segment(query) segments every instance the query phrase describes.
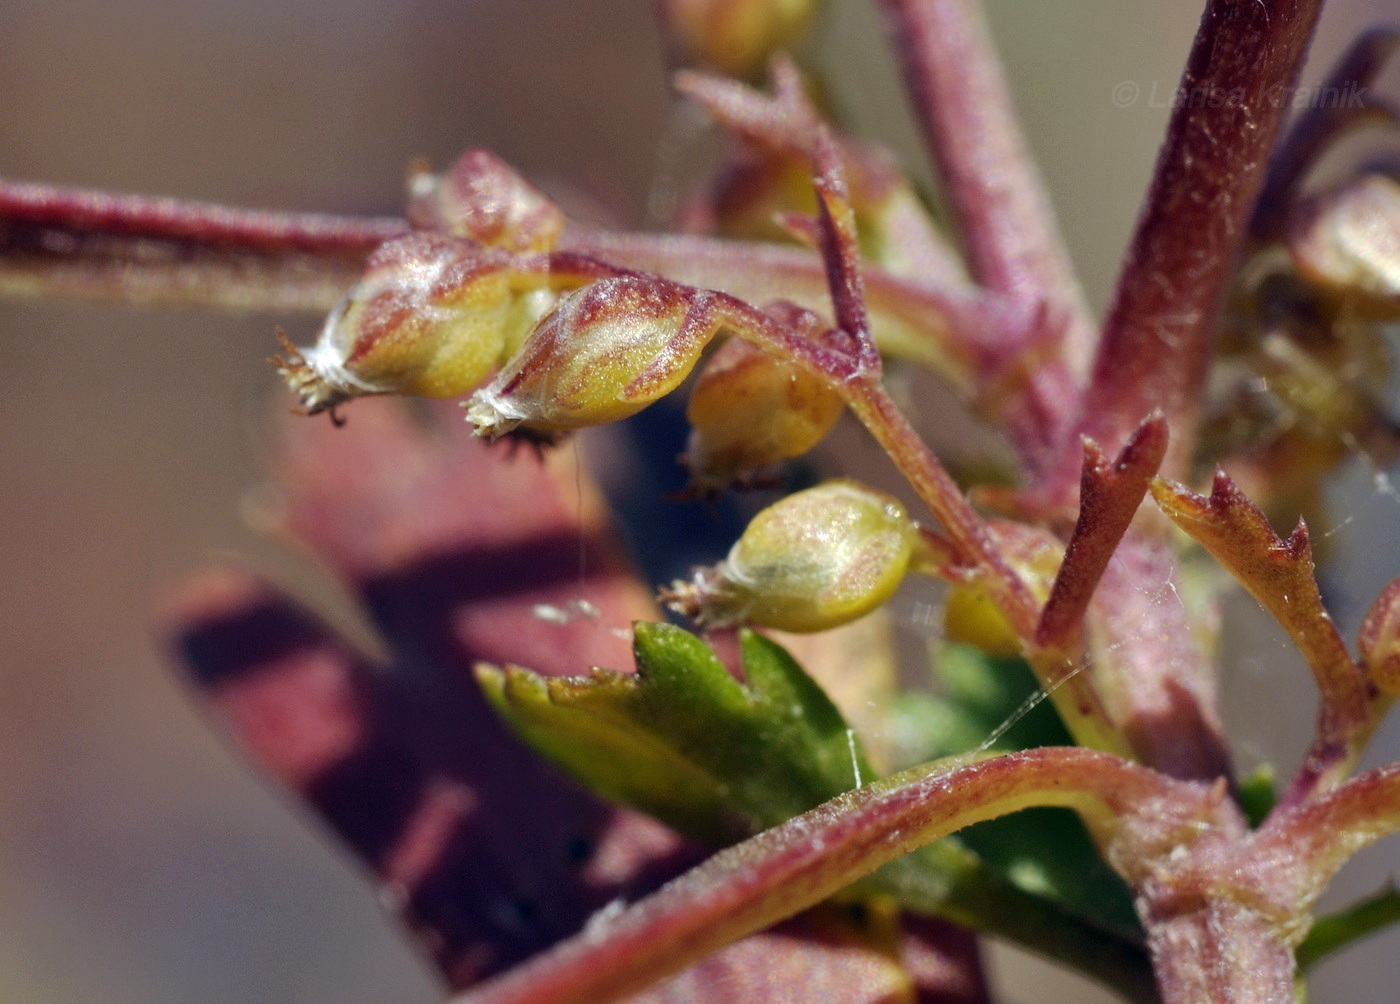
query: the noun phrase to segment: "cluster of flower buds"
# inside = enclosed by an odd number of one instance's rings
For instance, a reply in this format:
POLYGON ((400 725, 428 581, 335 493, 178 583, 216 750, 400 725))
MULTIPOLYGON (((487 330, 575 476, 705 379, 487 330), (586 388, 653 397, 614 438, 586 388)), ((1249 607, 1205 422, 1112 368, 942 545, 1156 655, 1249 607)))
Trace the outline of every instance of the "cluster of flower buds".
POLYGON ((411 176, 409 216, 417 231, 382 244, 368 259, 363 275, 327 319, 314 346, 304 350, 287 344, 287 355, 273 360, 309 414, 328 410, 353 397, 385 393, 449 398, 470 392, 516 350, 557 299, 547 268, 537 259, 558 241, 564 225, 563 213, 540 192, 488 152, 469 150, 441 178, 420 170, 411 176))
POLYGON ((686 65, 700 66, 739 78, 752 79, 761 75, 771 56, 777 51, 790 48, 802 39, 815 17, 818 6, 817 0, 659 0, 659 12, 662 25, 676 52, 677 60, 686 65))
POLYGON ((676 388, 690 372, 721 324, 714 309, 716 294, 649 277, 628 275, 600 280, 562 297, 556 309, 541 322, 491 383, 471 396, 466 413, 480 435, 494 439, 518 429, 547 440, 564 431, 616 421, 631 416, 676 388))
POLYGON ((835 480, 792 494, 757 514, 721 564, 697 570, 690 581, 677 581, 662 597, 669 607, 707 626, 747 623, 794 632, 819 632, 854 620, 882 605, 901 583, 916 552, 919 530, 896 499, 849 480, 835 480))
MULTIPOLYGON (((803 454, 818 444, 834 426, 844 409, 844 401, 829 383, 794 364, 778 359, 739 339, 730 338, 704 362, 691 389, 686 414, 692 429, 683 460, 690 473, 689 492, 699 495, 710 495, 734 484, 760 483, 771 466, 803 454)), ((823 337, 818 319, 810 312, 788 303, 771 304, 767 311, 793 328, 815 338, 823 337)))

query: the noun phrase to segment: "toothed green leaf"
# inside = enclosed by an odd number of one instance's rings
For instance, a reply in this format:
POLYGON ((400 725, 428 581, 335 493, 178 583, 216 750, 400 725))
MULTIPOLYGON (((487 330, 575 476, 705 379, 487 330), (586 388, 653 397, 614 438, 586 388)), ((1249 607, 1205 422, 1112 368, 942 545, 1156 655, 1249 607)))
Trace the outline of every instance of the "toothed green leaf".
MULTIPOLYGON (((549 679, 519 668, 479 667, 478 674, 488 699, 525 740, 598 793, 644 811, 695 838, 714 844, 730 843, 769 828, 873 778, 853 733, 820 688, 780 646, 750 631, 740 635, 745 683, 736 682, 702 640, 674 626, 638 623, 635 636, 636 674, 595 669, 587 676, 549 679)), ((986 840, 996 860, 992 866, 958 839, 950 838, 915 850, 858 885, 853 895, 890 894, 911 910, 942 915, 978 929, 994 931, 1082 967, 1086 958, 1112 959, 1129 968, 1141 962, 1131 918, 1126 924, 1109 922, 1093 910, 1070 909, 1060 885, 1069 879, 1023 854, 1017 841, 986 840)), ((952 714, 973 718, 965 727, 989 729, 979 718, 994 715, 1020 684, 1006 685, 970 655, 956 688, 969 705, 953 707, 952 714)), ((1048 823, 1072 850, 1058 852, 1068 862, 1082 863, 1073 843, 1077 835, 1053 817, 1048 823)), ((1111 901, 1100 884, 1100 864, 1089 849, 1092 896, 1111 901)))
POLYGON ((742 632, 741 647, 746 684, 737 683, 701 639, 671 625, 637 624, 634 648, 638 671, 630 675, 596 668, 586 677, 545 678, 521 669, 482 668, 478 673, 489 700, 526 741, 602 795, 646 811, 684 833, 709 842, 727 843, 774 825, 872 777, 857 743, 831 701, 782 648, 753 632, 742 632))

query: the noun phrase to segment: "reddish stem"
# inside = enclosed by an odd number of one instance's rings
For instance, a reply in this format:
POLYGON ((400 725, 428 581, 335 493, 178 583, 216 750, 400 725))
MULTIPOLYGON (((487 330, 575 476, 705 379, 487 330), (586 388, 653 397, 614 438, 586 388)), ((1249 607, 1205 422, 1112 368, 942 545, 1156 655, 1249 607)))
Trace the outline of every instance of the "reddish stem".
POLYGON ((1149 922, 1149 950, 1152 956, 1162 1004, 1200 1004, 1204 1002, 1237 1002, 1241 1004, 1260 1004, 1295 1001, 1293 951, 1277 929, 1247 904, 1219 896, 1201 904, 1197 910, 1185 911, 1156 924, 1149 922))
MULTIPOLYGON (((1174 438, 1162 470, 1176 477, 1187 469, 1194 445, 1197 404, 1223 299, 1246 234, 1246 224, 1263 180, 1265 169, 1322 6, 1322 0, 1210 0, 1196 37, 1148 195, 1120 280, 1095 363, 1082 421, 1082 432, 1111 449, 1124 442, 1146 414, 1159 409, 1168 420, 1174 438)), ((1060 470, 1063 486, 1071 492, 1076 461, 1067 443, 1060 470)))
POLYGON ((323 310, 333 305, 359 273, 365 256, 378 244, 408 228, 403 220, 238 209, 203 203, 0 181, 0 294, 226 306, 238 308, 323 310))
POLYGON ((1177 833, 1209 818, 1213 807, 1202 789, 1180 785, 1106 754, 1075 748, 1044 747, 977 762, 953 760, 928 765, 849 793, 718 854, 650 896, 615 913, 600 915, 579 935, 560 943, 523 965, 454 999, 455 1004, 594 1004, 621 999, 712 950, 816 903, 892 859, 959 828, 1033 805, 1074 807, 1099 839, 1109 844, 1122 837, 1134 844, 1136 827, 1126 821, 1143 810, 1177 833))
POLYGON ((1053 465, 1071 424, 1092 349, 1093 326, 1062 243, 1048 196, 1019 129, 1006 86, 979 11, 972 0, 882 0, 891 40, 901 59, 905 81, 975 278, 986 289, 1011 298, 1033 314, 1034 345, 1005 345, 997 419, 1020 453, 1029 479, 1037 482, 1053 465))
POLYGON ((905 83, 963 239, 973 275, 984 287, 1044 306, 1063 323, 1064 352, 1073 370, 1083 369, 1093 333, 1043 184, 1018 125, 1008 91, 977 6, 968 0, 882 0, 891 39, 901 60, 905 83))

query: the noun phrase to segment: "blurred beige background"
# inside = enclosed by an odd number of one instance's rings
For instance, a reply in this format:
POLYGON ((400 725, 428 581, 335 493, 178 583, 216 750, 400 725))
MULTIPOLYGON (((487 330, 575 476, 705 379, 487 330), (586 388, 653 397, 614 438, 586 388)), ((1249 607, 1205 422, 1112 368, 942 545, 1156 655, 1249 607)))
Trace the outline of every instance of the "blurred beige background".
MULTIPOLYGON (((224 749, 186 698, 151 630, 154 596, 193 567, 234 552, 279 569, 288 565, 239 521, 239 498, 259 480, 265 412, 278 393, 265 359, 276 323, 305 341, 313 320, 0 301, 0 945, 0 1000, 27 1002, 434 1002, 439 989, 379 910, 356 870, 306 825, 300 809, 267 789, 224 749)), ((238 204, 361 212, 396 212, 405 162, 421 155, 443 164, 467 144, 489 146, 530 174, 565 181, 631 223, 641 220, 670 106, 646 0, 492 0, 385 3, 9 0, 0 9, 0 176, 178 195, 238 204)), ((1095 303, 1105 299, 1167 111, 1148 97, 1173 87, 1195 22, 1194 4, 1117 0, 998 1, 991 11, 1031 133, 1095 303), (1135 81, 1144 96, 1130 108, 1114 107, 1113 86, 1135 81)), ((1234 661, 1245 710, 1267 703, 1278 717, 1241 723, 1237 736, 1247 756, 1297 757, 1311 724, 1310 685, 1269 631, 1234 661)), ((1351 575, 1335 582, 1350 626, 1397 559, 1400 505, 1355 473, 1331 540, 1351 575)), ((854 114, 913 153, 878 41, 863 34, 865 3, 836 0, 821 47, 845 68, 836 96, 854 114)), ((1399 934, 1366 944, 1318 976, 1314 1002, 1391 999, 1399 934)), ((1382 4, 1334 2, 1312 65, 1314 75, 1382 4)), ((1372 852, 1340 882, 1351 895, 1375 889, 1398 861, 1394 842, 1372 852)), ((1004 977, 1008 1000, 1089 1000, 1036 974, 1004 977)), ((1400 733, 1390 727, 1379 744, 1400 756, 1400 733)))

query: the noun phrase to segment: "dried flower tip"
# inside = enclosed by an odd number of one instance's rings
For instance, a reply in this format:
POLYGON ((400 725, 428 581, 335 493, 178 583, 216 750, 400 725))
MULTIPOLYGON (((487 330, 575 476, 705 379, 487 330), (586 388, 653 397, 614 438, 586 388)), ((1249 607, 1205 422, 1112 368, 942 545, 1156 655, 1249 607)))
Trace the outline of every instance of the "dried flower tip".
POLYGON ((1400 183, 1381 173, 1368 173, 1296 205, 1288 222, 1286 242, 1299 270, 1306 278, 1377 318, 1392 319, 1400 316, 1400 183))
POLYGON ((851 481, 834 480, 794 494, 758 513, 721 564, 697 571, 690 582, 678 582, 662 597, 672 608, 708 625, 748 622, 791 632, 821 631, 852 621, 886 602, 904 578, 915 546, 916 528, 896 499, 851 481))
POLYGON ((1359 631, 1358 646, 1362 664, 1372 684, 1381 692, 1392 695, 1400 694, 1400 578, 1391 582, 1381 593, 1366 616, 1359 631))
POLYGON ((522 426, 537 432, 561 431, 612 422, 630 416, 674 389, 683 381, 718 328, 714 294, 649 277, 625 276, 601 280, 563 297, 489 386, 475 393, 467 404, 468 417, 480 435, 495 439, 522 426))
POLYGON ((329 316, 314 347, 299 350, 288 346, 289 355, 273 360, 308 413, 319 413, 353 397, 376 394, 397 394, 448 397, 463 394, 481 382, 499 360, 513 314, 512 272, 505 256, 467 241, 423 232, 386 242, 369 258, 364 275, 329 316))
POLYGON ((767 467, 806 453, 824 438, 840 417, 845 404, 829 383, 789 362, 782 361, 740 339, 730 339, 703 364, 689 398, 686 416, 692 427, 683 461, 691 473, 691 490, 701 495, 719 491, 738 481, 747 481, 767 467))
POLYGON ((555 247, 565 226, 565 215, 556 204, 492 153, 478 148, 467 151, 441 176, 418 164, 410 170, 408 216, 415 228, 436 230, 514 252, 545 252, 555 247))
POLYGON ((682 62, 714 69, 730 76, 753 80, 761 77, 771 55, 801 41, 819 9, 817 0, 660 0, 659 9, 662 23, 682 62))

